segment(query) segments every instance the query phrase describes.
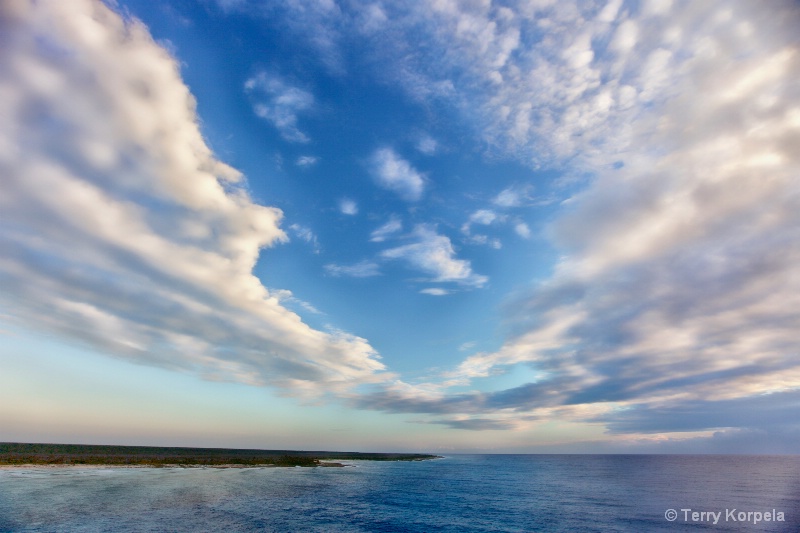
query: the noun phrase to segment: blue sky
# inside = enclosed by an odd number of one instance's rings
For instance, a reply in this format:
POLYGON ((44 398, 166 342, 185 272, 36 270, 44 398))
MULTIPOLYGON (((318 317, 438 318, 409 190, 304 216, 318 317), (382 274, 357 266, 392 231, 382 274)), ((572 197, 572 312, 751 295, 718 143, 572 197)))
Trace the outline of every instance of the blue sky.
POLYGON ((429 2, 207 0, 31 2, 20 0, 2 6, 0 165, 2 169, 0 293, 0 440, 430 451, 648 451, 797 452, 800 373, 797 333, 800 329, 800 84, 796 3, 643 1, 429 2))

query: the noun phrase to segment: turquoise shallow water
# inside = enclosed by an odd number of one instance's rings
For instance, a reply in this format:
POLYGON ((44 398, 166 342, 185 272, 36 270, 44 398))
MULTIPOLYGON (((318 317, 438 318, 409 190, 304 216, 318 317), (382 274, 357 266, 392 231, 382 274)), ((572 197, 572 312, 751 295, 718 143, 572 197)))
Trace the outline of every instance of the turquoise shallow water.
POLYGON ((0 531, 269 531, 498 532, 539 531, 800 531, 800 456, 612 456, 464 455, 426 462, 352 462, 353 468, 187 469, 173 468, 109 469, 0 469, 0 531), (716 526, 709 517, 694 521, 691 512, 720 513, 716 526), (784 522, 765 521, 766 511, 783 512, 784 522), (673 508, 678 515, 669 522, 664 513, 673 508))

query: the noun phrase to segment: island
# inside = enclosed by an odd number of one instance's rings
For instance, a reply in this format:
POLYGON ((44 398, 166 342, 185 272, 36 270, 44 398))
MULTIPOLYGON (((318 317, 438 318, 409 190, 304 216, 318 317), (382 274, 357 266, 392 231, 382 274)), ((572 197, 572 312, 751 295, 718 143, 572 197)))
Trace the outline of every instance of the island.
POLYGON ((441 458, 435 455, 412 453, 381 453, 281 450, 169 447, 38 443, 0 443, 0 466, 46 466, 87 466, 91 465, 110 466, 241 468, 252 467, 340 467, 345 465, 338 461, 356 460, 381 461, 417 461, 441 458))

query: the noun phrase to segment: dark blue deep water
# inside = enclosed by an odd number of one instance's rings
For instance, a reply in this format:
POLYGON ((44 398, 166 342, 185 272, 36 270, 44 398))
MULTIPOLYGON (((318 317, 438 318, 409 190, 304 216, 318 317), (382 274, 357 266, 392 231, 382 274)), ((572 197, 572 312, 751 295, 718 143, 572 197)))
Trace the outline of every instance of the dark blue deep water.
POLYGON ((470 532, 567 531, 800 531, 800 456, 667 456, 457 455, 438 460, 419 462, 352 462, 352 468, 183 469, 179 468, 97 469, 66 468, 0 469, 0 531, 169 531, 470 532), (692 511, 720 513, 717 525, 706 514, 693 521, 692 511), (784 522, 765 520, 774 511, 783 513, 784 522), (671 508, 678 512, 672 523, 664 515, 671 508))

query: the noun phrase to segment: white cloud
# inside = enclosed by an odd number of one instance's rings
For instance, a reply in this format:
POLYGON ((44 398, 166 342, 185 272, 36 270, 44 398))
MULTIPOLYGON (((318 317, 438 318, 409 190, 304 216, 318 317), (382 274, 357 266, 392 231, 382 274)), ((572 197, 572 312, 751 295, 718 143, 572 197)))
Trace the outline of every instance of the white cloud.
POLYGON ((454 282, 465 286, 482 287, 489 280, 486 276, 475 274, 472 270, 469 261, 456 258, 454 249, 449 238, 439 234, 431 227, 424 225, 420 225, 415 228, 412 238, 416 242, 383 251, 380 256, 385 259, 402 259, 411 266, 433 276, 432 281, 441 282, 454 282))
POLYGON ((381 274, 379 264, 366 260, 352 265, 327 264, 324 268, 331 275, 338 277, 343 276, 360 278, 377 276, 381 274))
POLYGON ((436 153, 438 146, 437 141, 428 135, 423 135, 419 140, 416 147, 418 151, 426 155, 432 155, 436 153))
POLYGON ((0 172, 3 176, 0 276, 2 305, 16 321, 130 361, 195 372, 208 378, 281 386, 290 392, 343 390, 354 385, 383 379, 384 366, 366 340, 346 334, 314 330, 287 308, 251 273, 261 249, 285 241, 280 210, 253 204, 238 172, 215 158, 200 134, 194 100, 180 77, 178 63, 155 42, 140 22, 123 20, 101 2, 76 0, 68 2, 18 2, 3 5, 4 44, 0 51, 0 172))
MULTIPOLYGON (((277 75, 260 72, 246 81, 245 90, 252 98, 254 112, 260 117, 272 123, 284 139, 291 142, 306 143, 311 139, 298 128, 298 114, 313 109, 315 100, 311 93, 303 89, 291 85, 277 75)), ((304 157, 297 160, 300 165, 304 157)), ((311 158, 313 163, 317 159, 311 158)))
POLYGON ((421 294, 425 294, 435 296, 443 296, 451 293, 450 291, 440 288, 426 288, 419 291, 421 294))
POLYGON ((620 54, 628 54, 634 47, 638 39, 638 26, 635 21, 628 19, 621 23, 617 29, 610 45, 611 49, 620 54))
POLYGON ((274 295, 278 300, 282 304, 286 303, 298 306, 313 314, 322 315, 322 312, 309 302, 295 297, 291 291, 284 289, 270 289, 270 293, 274 295))
POLYGON ((316 235, 312 229, 305 226, 294 223, 289 226, 289 228, 296 236, 306 242, 312 245, 315 253, 320 253, 320 247, 318 239, 316 235))
POLYGON ((491 224, 499 218, 497 214, 490 210, 484 209, 480 209, 471 214, 469 218, 469 222, 474 224, 489 225, 491 224))
POLYGON ((400 157, 390 148, 382 148, 375 151, 370 160, 371 170, 374 177, 380 186, 396 193, 404 199, 410 201, 415 201, 421 198, 425 183, 422 175, 417 171, 405 160, 400 157))
POLYGON ((471 234, 466 237, 466 242, 473 244, 481 245, 485 245, 490 247, 494 249, 498 249, 502 248, 502 243, 499 239, 495 238, 490 238, 489 236, 481 234, 471 234))
POLYGON ((314 156, 310 156, 306 155, 307 156, 300 156, 296 161, 296 165, 303 168, 308 167, 315 165, 319 161, 318 157, 314 156))
POLYGON ((522 222, 517 222, 514 227, 514 231, 521 237, 527 239, 530 237, 531 233, 530 229, 526 223, 522 222))
MULTIPOLYGON (((488 2, 386 3, 373 20, 394 30, 371 33, 387 68, 412 98, 451 103, 490 147, 534 166, 555 167, 592 178, 548 231, 563 258, 553 276, 512 306, 517 332, 497 352, 472 355, 458 369, 459 378, 485 376, 510 364, 524 363, 541 371, 541 380, 511 390, 479 395, 434 395, 424 386, 405 388, 382 404, 363 402, 369 407, 481 415, 514 409, 516 415, 608 422, 620 406, 679 406, 800 388, 796 333, 800 328, 798 287, 800 108, 796 6, 778 1, 767 10, 755 2, 645 2, 639 14, 617 2, 527 2, 507 8, 488 2), (406 54, 412 30, 419 54, 406 54)), ((177 69, 162 51, 138 54, 139 48, 157 49, 141 27, 126 41, 120 23, 101 16, 79 18, 83 8, 36 7, 64 11, 34 33, 23 19, 2 51, 3 131, 0 153, 5 189, 0 209, 15 226, 3 229, 3 268, 13 309, 44 326, 126 355, 184 367, 220 368, 242 380, 321 378, 330 382, 374 379, 382 367, 363 339, 311 330, 275 301, 249 272, 260 248, 280 241, 279 212, 253 205, 244 193, 227 194, 218 179, 237 175, 212 158, 198 134, 185 87, 178 80, 169 105, 141 104, 141 76, 126 84, 127 75, 153 71, 177 80, 177 69), (181 146, 188 151, 146 159, 158 172, 130 172, 118 158, 126 146, 146 146, 145 155, 181 146), (78 125, 78 134, 66 139, 38 128, 24 109, 58 109, 44 124, 78 125), (130 189, 148 192, 174 206, 175 214, 154 213, 119 193, 130 189), (103 62, 102 76, 68 77, 62 64, 82 66, 82 56, 103 62), (83 53, 47 60, 34 50, 54 40, 69 50, 78 42, 83 53), (51 147, 65 143, 91 173, 67 165, 51 147), (161 307, 142 304, 125 281, 142 284, 161 307), (174 348, 175 357, 139 347, 198 346, 195 357, 174 348), (96 45, 98 24, 116 24, 115 38, 96 45), (242 356, 228 360, 212 347, 238 347, 242 356), (148 310, 133 321, 117 302, 148 310), (154 142, 156 131, 175 132, 176 138, 154 142), (99 102, 111 102, 114 113, 99 114, 99 102), (160 125, 179 123, 191 123, 190 132, 160 125), (126 46, 136 50, 126 62, 118 57, 126 46), (325 359, 317 366, 303 364, 306 356, 325 359), (189 160, 192 180, 181 171, 189 160)), ((449 239, 422 225, 414 232, 414 243, 384 251, 383 259, 401 259, 439 281, 480 285, 486 281, 456 256, 449 239)), ((412 201, 423 196, 424 177, 388 148, 374 154, 371 167, 379 183, 412 201)), ((286 11, 311 14, 297 18, 323 51, 349 32, 336 4, 292 2, 286 11)), ((297 126, 298 105, 292 102, 282 116, 289 135, 307 139, 297 126)), ((494 199, 499 208, 526 203, 513 191, 494 199)), ((271 117, 270 94, 262 113, 271 117)))
MULTIPOLYGON (((459 370, 462 376, 483 376, 514 363, 527 363, 543 372, 540 382, 492 395, 427 397, 418 388, 386 401, 392 408, 453 413, 483 413, 506 409, 545 417, 560 416, 603 422, 633 401, 648 406, 736 398, 800 387, 796 332, 800 329, 797 266, 800 261, 797 177, 800 173, 800 106, 796 3, 777 1, 768 11, 748 1, 677 2, 652 0, 638 11, 621 2, 529 2, 500 7, 490 2, 433 2, 422 7, 406 3, 386 4, 385 15, 397 25, 373 42, 411 98, 453 105, 491 148, 536 167, 554 168, 587 179, 585 191, 574 196, 547 231, 563 257, 555 274, 514 306, 518 334, 497 351, 468 358, 459 370), (410 55, 402 45, 411 38, 423 44, 410 55)), ((493 206, 509 208, 530 204, 521 190, 509 188, 494 198, 493 206)), ((403 258, 421 269, 422 245, 387 250, 388 258, 403 258)), ((531 229, 517 222, 514 230, 524 238, 531 229)))
MULTIPOLYGON (((635 84, 625 104, 598 105, 602 76, 576 92, 564 114, 578 122, 551 124, 554 153, 573 154, 585 148, 596 152, 579 163, 595 162, 593 183, 570 201, 569 208, 548 230, 562 257, 554 276, 510 306, 517 334, 496 351, 469 356, 451 378, 483 377, 514 364, 526 363, 543 373, 538 382, 493 394, 491 403, 477 396, 461 403, 462 412, 482 413, 511 408, 534 415, 552 416, 557 405, 562 417, 604 423, 623 431, 647 430, 650 413, 693 413, 697 405, 707 412, 693 429, 711 429, 737 422, 714 406, 741 405, 800 388, 800 366, 795 357, 800 319, 800 281, 795 274, 800 257, 800 185, 800 94, 792 82, 800 76, 795 30, 800 13, 786 4, 777 13, 756 15, 754 6, 741 1, 680 8, 668 18, 637 20, 617 29, 630 34, 614 46, 620 56, 636 39, 635 56, 570 65, 588 81, 591 69, 616 74, 635 84), (624 167, 614 170, 606 156, 625 146, 624 167), (675 41, 671 29, 678 21, 685 34, 675 41), (612 114, 602 128, 598 121, 607 111, 612 114), (620 414, 626 405, 637 416, 620 414), (715 17, 723 6, 728 16, 715 17)), ((687 425, 665 415, 658 423, 660 431, 685 431, 687 425)), ((606 82, 615 102, 625 87, 606 82)), ((531 125, 526 138, 548 144, 531 125)), ((552 79, 567 94, 572 81, 552 79)), ((443 411, 448 400, 424 408, 443 411)), ((602 26, 590 28, 597 35, 602 26)))
POLYGON ((395 234, 401 231, 403 226, 401 220, 398 218, 393 216, 390 220, 372 232, 370 236, 370 242, 383 242, 391 235, 395 234))
POLYGON ((339 208, 341 213, 347 215, 356 215, 358 212, 358 207, 357 203, 353 200, 348 198, 342 198, 339 202, 339 208))
POLYGON ((471 235, 471 229, 473 224, 487 226, 498 222, 504 222, 506 217, 488 209, 479 209, 472 213, 466 222, 462 225, 461 230, 467 237, 470 243, 488 245, 498 250, 502 246, 501 242, 496 238, 490 238, 486 235, 479 234, 471 235))
MULTIPOLYGON (((566 163, 577 173, 596 165, 616 161, 637 140, 632 137, 630 125, 635 122, 649 98, 666 95, 671 84, 679 75, 673 58, 691 56, 690 41, 673 38, 674 30, 685 26, 678 17, 711 18, 715 3, 677 16, 675 25, 668 18, 643 16, 637 19, 619 2, 560 2, 518 3, 506 8, 483 2, 466 3, 434 2, 421 9, 408 4, 387 6, 389 20, 397 21, 393 32, 384 32, 372 42, 396 74, 398 83, 415 99, 446 102, 459 108, 463 119, 495 150, 502 150, 533 166, 559 167, 566 163), (412 39, 425 45, 419 48, 433 53, 402 54, 402 42, 412 39), (448 91, 431 91, 429 87, 448 86, 448 91), (448 49, 444 58, 434 51, 448 49), (392 35, 398 42, 385 38, 392 35)), ((650 2, 644 11, 665 13, 669 6, 650 2)))
MULTIPOLYGON (((339 75, 344 74, 345 64, 340 50, 342 13, 337 2, 333 0, 294 0, 287 2, 266 2, 246 0, 215 0, 224 11, 236 11, 246 13, 258 19, 280 21, 281 30, 291 32, 293 40, 292 45, 305 51, 311 51, 332 74, 339 75)), ((359 16, 353 17, 350 21, 361 22, 363 29, 378 28, 381 20, 380 10, 360 9, 359 16)))
POLYGON ((664 15, 668 13, 672 7, 673 0, 647 0, 643 5, 643 16, 647 17, 664 15))
POLYGON ((507 188, 498 193, 492 201, 494 205, 504 208, 519 207, 527 204, 531 201, 530 192, 531 187, 528 185, 515 185, 507 188))
POLYGON ((246 4, 248 0, 216 0, 218 5, 225 11, 234 10, 239 8, 246 4))
POLYGON ((360 29, 362 33, 372 34, 379 31, 385 26, 388 21, 388 18, 386 14, 379 4, 371 3, 365 7, 365 9, 360 10, 360 29))
POLYGON ((505 189, 498 194, 493 201, 494 204, 503 207, 515 207, 520 205, 520 199, 518 194, 514 191, 509 189, 505 189))

